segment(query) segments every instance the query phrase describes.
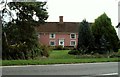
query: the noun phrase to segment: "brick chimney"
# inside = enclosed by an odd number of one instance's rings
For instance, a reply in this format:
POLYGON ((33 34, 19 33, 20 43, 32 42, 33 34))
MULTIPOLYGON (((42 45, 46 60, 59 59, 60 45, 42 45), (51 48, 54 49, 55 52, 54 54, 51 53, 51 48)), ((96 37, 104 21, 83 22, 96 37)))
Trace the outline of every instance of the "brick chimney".
POLYGON ((63 16, 59 16, 59 23, 63 23, 63 16))

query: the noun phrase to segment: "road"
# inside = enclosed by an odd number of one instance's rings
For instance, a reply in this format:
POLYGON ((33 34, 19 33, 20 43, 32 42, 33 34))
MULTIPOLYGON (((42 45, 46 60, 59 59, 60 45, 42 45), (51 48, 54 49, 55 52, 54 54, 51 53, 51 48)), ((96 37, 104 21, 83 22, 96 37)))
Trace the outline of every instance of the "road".
POLYGON ((48 65, 37 65, 21 66, 6 66, 2 67, 2 75, 84 75, 89 76, 104 75, 117 75, 118 73, 118 62, 109 62, 105 63, 89 63, 73 64, 64 64, 48 65))

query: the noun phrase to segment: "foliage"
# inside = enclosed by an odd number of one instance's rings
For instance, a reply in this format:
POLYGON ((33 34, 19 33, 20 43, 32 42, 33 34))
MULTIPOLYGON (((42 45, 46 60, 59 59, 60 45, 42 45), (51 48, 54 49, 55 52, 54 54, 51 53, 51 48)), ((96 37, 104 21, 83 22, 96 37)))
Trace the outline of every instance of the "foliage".
POLYGON ((73 55, 79 55, 80 53, 80 51, 76 50, 72 50, 68 52, 68 54, 73 55))
POLYGON ((56 45, 54 50, 63 50, 63 46, 62 45, 58 45, 57 47, 56 45))
POLYGON ((73 46, 66 46, 62 49, 65 50, 70 50, 77 49, 73 46))
POLYGON ((118 43, 118 48, 120 48, 120 39, 118 43))
POLYGON ((47 57, 49 57, 49 53, 50 49, 48 46, 44 45, 42 45, 41 48, 42 50, 41 55, 47 57))
POLYGON ((110 58, 120 58, 120 52, 113 52, 110 56, 110 58))
POLYGON ((82 53, 91 53, 92 49, 94 46, 94 39, 90 28, 90 24, 85 20, 83 20, 80 24, 79 31, 78 40, 78 44, 77 49, 80 51, 82 51, 82 53), (88 52, 88 50, 89 50, 89 51, 88 52))
POLYGON ((32 58, 42 55, 40 54, 41 50, 38 43, 37 34, 35 28, 35 26, 37 26, 43 23, 44 23, 44 22, 47 18, 48 17, 46 7, 45 9, 46 2, 11 2, 7 4, 10 10, 10 11, 9 11, 4 8, 2 12, 3 17, 2 34, 2 41, 3 39, 2 45, 3 49, 2 56, 3 54, 3 59, 29 59, 31 58, 34 59, 32 58), (6 14, 10 16, 11 16, 10 20, 8 21, 10 22, 6 22, 4 19, 6 14), (11 11, 14 11, 16 18, 12 17, 12 15, 11 11), (34 16, 36 16, 37 20, 34 19, 34 16))
POLYGON ((5 66, 10 65, 8 66, 13 65, 37 65, 41 64, 39 65, 54 64, 65 64, 70 63, 68 64, 73 63, 71 64, 76 63, 85 63, 100 62, 116 62, 120 61, 120 58, 107 58, 103 55, 97 54, 92 55, 88 54, 78 56, 74 55, 70 55, 68 54, 69 50, 54 50, 51 52, 49 57, 44 59, 42 57, 40 60, 40 58, 36 60, 2 60, 2 65, 5 66))
POLYGON ((64 46, 64 47, 60 45, 58 46, 48 46, 53 50, 71 50, 75 48, 76 47, 70 46, 64 46))
MULTIPOLYGON (((118 42, 119 40, 116 32, 113 26, 112 25, 111 20, 105 13, 103 14, 96 19, 95 20, 95 21, 92 26, 92 31, 95 38, 95 45, 96 51, 97 49, 100 53, 102 51, 100 50, 105 50, 110 51, 110 50, 114 51, 118 51, 118 42)), ((103 52, 106 53, 106 51, 103 52)))

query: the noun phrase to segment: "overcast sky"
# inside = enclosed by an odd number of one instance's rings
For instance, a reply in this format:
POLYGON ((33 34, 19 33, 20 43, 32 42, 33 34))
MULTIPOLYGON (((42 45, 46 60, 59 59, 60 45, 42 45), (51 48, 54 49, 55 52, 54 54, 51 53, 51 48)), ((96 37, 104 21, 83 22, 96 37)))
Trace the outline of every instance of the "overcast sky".
POLYGON ((46 20, 49 22, 58 22, 59 20, 59 16, 64 16, 64 22, 80 22, 84 19, 85 19, 89 22, 94 22, 95 19, 99 16, 105 12, 111 19, 113 27, 114 25, 115 27, 118 23, 118 1, 120 1, 120 0, 36 0, 39 1, 47 1, 48 10, 49 18, 46 20))
POLYGON ((59 16, 64 16, 64 22, 80 22, 84 19, 85 19, 89 22, 94 22, 94 18, 95 19, 99 16, 105 12, 111 19, 113 25, 116 26, 118 23, 118 0, 47 0, 48 10, 49 17, 47 21, 51 22, 55 22, 53 21, 58 22, 59 20, 59 16))

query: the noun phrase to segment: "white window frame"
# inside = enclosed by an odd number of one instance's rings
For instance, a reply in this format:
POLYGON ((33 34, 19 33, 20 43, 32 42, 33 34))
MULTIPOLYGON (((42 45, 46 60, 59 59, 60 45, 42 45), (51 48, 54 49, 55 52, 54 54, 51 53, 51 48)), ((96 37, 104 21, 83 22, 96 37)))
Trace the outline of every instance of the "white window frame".
POLYGON ((70 43, 70 47, 71 46, 76 46, 76 40, 71 40, 70 43), (71 45, 73 44, 71 42, 74 41, 75 43, 75 45, 71 45))
POLYGON ((70 35, 70 39, 76 39, 76 33, 71 33, 70 35), (74 34, 75 36, 75 38, 72 38, 71 35, 74 34))
POLYGON ((51 37, 52 35, 53 34, 54 36, 53 38, 55 38, 55 34, 56 33, 51 33, 50 32, 49 38, 51 38, 53 37, 51 37))
POLYGON ((58 45, 59 44, 60 45, 61 40, 63 42, 63 46, 62 44, 63 48, 65 44, 65 40, 66 39, 63 38, 59 39, 58 45))
POLYGON ((49 43, 50 46, 56 46, 56 44, 55 40, 50 40, 49 43), (51 42, 54 42, 54 45, 51 45, 51 42))

